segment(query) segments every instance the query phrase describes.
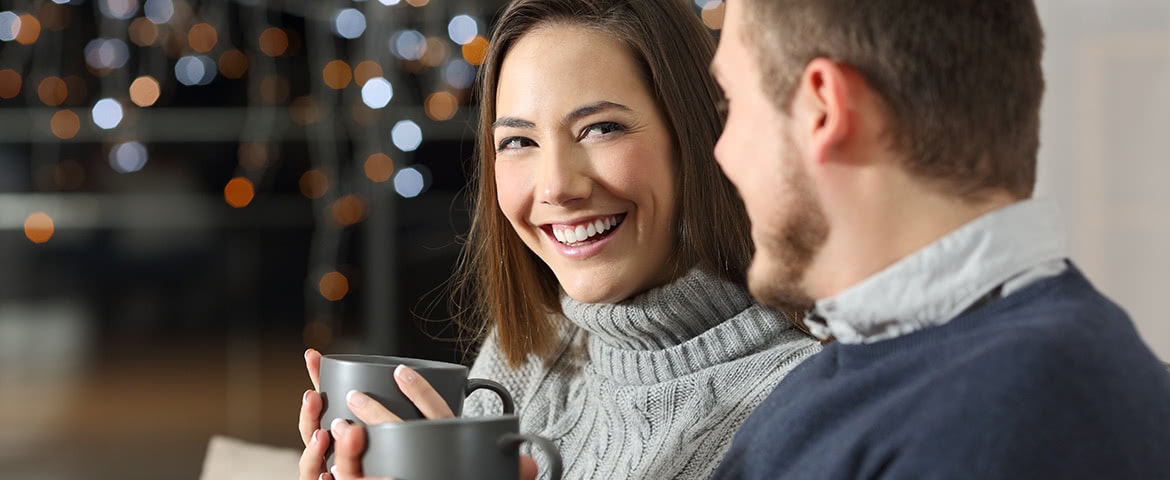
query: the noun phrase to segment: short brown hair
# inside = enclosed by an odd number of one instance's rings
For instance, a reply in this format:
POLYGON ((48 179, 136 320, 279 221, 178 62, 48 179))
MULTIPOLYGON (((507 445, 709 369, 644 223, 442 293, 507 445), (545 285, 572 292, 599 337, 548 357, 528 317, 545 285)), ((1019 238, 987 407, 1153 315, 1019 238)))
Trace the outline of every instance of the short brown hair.
POLYGON ((856 69, 884 102, 889 118, 888 132, 893 147, 907 158, 907 171, 972 200, 989 190, 1004 189, 1021 199, 1032 195, 1036 174, 1036 156, 1039 145, 1039 111, 1045 85, 1041 64, 1043 32, 1033 0, 734 0, 744 2, 745 41, 755 52, 763 70, 763 82, 779 108, 787 112, 804 67, 815 58, 826 58, 856 69))
POLYGON ((717 106, 721 94, 707 70, 715 48, 713 38, 683 0, 516 0, 506 7, 496 25, 478 81, 480 116, 477 144, 477 159, 472 170, 472 223, 454 281, 453 307, 457 319, 479 339, 497 325, 499 343, 511 366, 523 364, 531 353, 549 359, 558 341, 554 316, 560 314, 560 286, 551 270, 525 246, 498 207, 493 165, 495 158, 492 127, 496 115, 495 104, 501 65, 510 48, 523 36, 536 29, 570 25, 599 30, 621 41, 641 68, 641 73, 670 129, 677 169, 676 255, 672 256, 676 272, 696 266, 742 285, 752 252, 747 216, 732 184, 721 174, 712 153, 723 124, 717 106))

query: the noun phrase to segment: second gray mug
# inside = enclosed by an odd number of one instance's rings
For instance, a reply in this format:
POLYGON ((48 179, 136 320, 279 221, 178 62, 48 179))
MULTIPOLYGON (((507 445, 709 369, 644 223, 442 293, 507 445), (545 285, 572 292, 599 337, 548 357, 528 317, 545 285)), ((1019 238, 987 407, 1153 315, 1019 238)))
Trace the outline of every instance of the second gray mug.
POLYGON ((363 474, 376 477, 390 477, 401 480, 516 480, 519 475, 519 446, 524 443, 531 443, 540 448, 548 461, 545 479, 560 480, 562 476, 562 461, 558 450, 554 443, 540 436, 519 433, 519 420, 514 414, 501 416, 441 419, 423 422, 410 422, 376 425, 367 429, 367 448, 362 458, 363 474))

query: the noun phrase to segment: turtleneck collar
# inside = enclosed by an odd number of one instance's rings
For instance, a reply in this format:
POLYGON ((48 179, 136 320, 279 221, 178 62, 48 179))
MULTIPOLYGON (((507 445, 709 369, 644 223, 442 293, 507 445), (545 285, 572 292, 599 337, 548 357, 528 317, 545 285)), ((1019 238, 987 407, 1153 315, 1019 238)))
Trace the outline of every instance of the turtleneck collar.
POLYGON ((785 330, 800 335, 782 315, 756 305, 742 287, 698 269, 694 269, 672 283, 653 289, 619 304, 584 304, 562 295, 561 306, 567 319, 589 334, 588 347, 592 368, 621 384, 648 384, 669 380, 760 351, 776 341, 778 335, 785 330))

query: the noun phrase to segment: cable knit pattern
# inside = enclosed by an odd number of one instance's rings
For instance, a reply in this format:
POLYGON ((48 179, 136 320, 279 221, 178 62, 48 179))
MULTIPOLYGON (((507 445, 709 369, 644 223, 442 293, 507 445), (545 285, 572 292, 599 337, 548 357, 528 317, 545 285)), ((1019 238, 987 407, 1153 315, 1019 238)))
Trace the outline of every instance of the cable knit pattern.
MULTIPOLYGON (((698 479, 710 477, 741 423, 797 363, 820 349, 819 344, 790 325, 782 316, 756 305, 742 288, 696 269, 679 280, 619 304, 581 304, 565 296, 561 302, 566 319, 561 332, 565 348, 549 363, 533 358, 519 369, 508 368, 493 336, 486 341, 472 369, 472 376, 500 381, 514 394, 523 432, 545 435, 557 444, 565 461, 565 479, 698 479), (587 355, 582 355, 576 346, 584 346, 587 355)), ((465 402, 465 415, 499 414, 499 402, 492 394, 477 392, 465 402)), ((541 452, 532 452, 542 464, 541 452)))

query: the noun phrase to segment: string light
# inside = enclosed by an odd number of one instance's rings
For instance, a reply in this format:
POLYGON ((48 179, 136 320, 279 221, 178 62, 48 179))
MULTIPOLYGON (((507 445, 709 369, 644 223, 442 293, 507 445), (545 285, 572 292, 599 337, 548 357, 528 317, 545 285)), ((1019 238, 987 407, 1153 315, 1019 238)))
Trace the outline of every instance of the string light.
POLYGON ((316 169, 312 169, 305 172, 301 177, 299 181, 300 192, 306 197, 310 199, 318 199, 324 197, 328 190, 329 184, 329 180, 323 171, 316 169))
POLYGON ((347 8, 338 11, 334 16, 333 28, 335 33, 340 36, 347 39, 358 39, 365 31, 367 26, 365 17, 359 10, 352 8, 347 8))
POLYGON ((221 54, 218 61, 219 72, 225 77, 231 79, 240 79, 246 74, 249 66, 247 57, 242 51, 235 49, 230 49, 221 54))
POLYGON ((53 107, 59 106, 66 101, 68 94, 68 88, 65 81, 55 76, 51 76, 43 79, 38 86, 38 97, 41 102, 48 106, 53 107))
POLYGON ((383 77, 383 72, 382 67, 376 62, 367 60, 361 62, 354 67, 354 80, 357 85, 364 86, 368 80, 377 77, 383 77))
POLYGON ((188 45, 195 51, 201 53, 208 53, 213 49, 218 42, 218 33, 214 27, 207 23, 201 23, 192 26, 187 35, 188 45))
POLYGON ((426 176, 420 166, 412 166, 400 170, 394 177, 394 184, 396 193, 405 198, 415 198, 425 191, 428 186, 426 176))
POLYGON ((157 25, 149 19, 140 17, 133 20, 129 27, 129 39, 136 45, 144 47, 153 45, 158 41, 159 35, 159 29, 157 25))
POLYGON ((175 12, 175 6, 173 0, 147 0, 143 8, 146 19, 155 24, 164 24, 170 21, 175 12))
POLYGON ((479 33, 479 29, 478 22, 473 18, 467 15, 459 15, 452 18, 448 25, 448 34, 451 40, 460 45, 464 45, 471 42, 479 33))
POLYGON ((425 53, 427 45, 427 39, 423 34, 415 30, 404 30, 391 37, 390 45, 393 53, 401 59, 410 60, 419 60, 425 53))
POLYGON ((130 100, 136 105, 140 107, 149 107, 155 104, 159 98, 161 93, 161 88, 159 82, 151 76, 140 76, 133 81, 129 89, 130 100))
POLYGON ((335 302, 342 300, 348 294, 349 288, 348 279, 341 273, 334 271, 324 274, 321 278, 318 285, 320 294, 328 301, 335 302))
POLYGON ((9 42, 13 41, 17 38, 21 25, 20 26, 21 21, 19 16, 13 12, 9 11, 2 11, 0 14, 0 41, 9 42))
POLYGON ((485 60, 488 48, 488 40, 482 36, 477 35, 474 39, 462 46, 462 53, 463 57, 469 64, 477 66, 482 64, 485 60))
POLYGON ((0 71, 0 99, 12 99, 17 97, 21 90, 23 82, 22 76, 14 70, 10 69, 4 69, 0 71))
POLYGON ((421 128, 415 122, 408 120, 396 122, 391 133, 393 144, 399 149, 405 152, 410 152, 415 150, 419 147, 423 140, 421 128))
POLYGON ((176 79, 182 84, 188 86, 197 86, 208 85, 214 80, 217 71, 216 64, 211 59, 204 55, 189 55, 181 58, 177 61, 174 70, 176 79))
POLYGON ((15 41, 22 45, 32 45, 38 40, 41 32, 41 24, 37 18, 30 14, 20 15, 15 41))
POLYGON ((43 212, 34 212, 27 216, 24 225, 24 232, 27 238, 32 242, 36 244, 42 244, 48 242, 52 237, 55 231, 54 223, 51 217, 47 214, 43 212))
POLYGON ((95 125, 104 130, 109 130, 117 127, 121 122, 123 118, 123 110, 121 105, 118 101, 111 98, 106 98, 96 102, 91 111, 91 116, 95 125))
POLYGON ((61 110, 53 114, 50 120, 50 129, 53 134, 60 139, 67 140, 74 138, 80 132, 80 118, 77 114, 70 110, 61 110))
POLYGON ((234 208, 243 208, 249 205, 254 198, 255 194, 254 186, 250 180, 242 177, 237 177, 230 180, 224 188, 224 196, 226 203, 234 208))
POLYGON ((361 93, 363 103, 371 109, 381 109, 386 107, 394 96, 394 90, 392 84, 387 80, 381 77, 376 77, 368 80, 363 87, 361 93))
POLYGON ((148 162, 148 153, 146 147, 142 144, 136 141, 130 141, 119 144, 112 148, 109 157, 109 164, 114 171, 124 174, 137 172, 143 169, 148 162))
POLYGON ((346 227, 354 225, 360 222, 364 219, 366 210, 365 203, 360 197, 351 194, 343 196, 334 201, 331 207, 332 220, 338 225, 342 227, 346 227))
POLYGON ((364 165, 364 171, 367 177, 372 181, 378 183, 382 183, 390 180, 395 170, 393 160, 387 155, 383 153, 376 153, 369 156, 364 165))
POLYGON ((271 57, 279 57, 287 52, 289 45, 289 39, 287 33, 282 29, 275 27, 269 27, 262 32, 259 41, 259 47, 264 54, 271 57))
POLYGON ((352 79, 352 69, 347 63, 341 60, 332 60, 326 64, 322 71, 323 81, 329 87, 336 90, 340 90, 346 88, 350 83, 352 79))
POLYGON ((131 18, 137 13, 138 7, 138 0, 98 0, 100 10, 102 14, 110 18, 122 20, 126 20, 131 18))
POLYGON ((433 120, 438 121, 444 121, 449 120, 454 117, 458 110, 458 100, 451 92, 441 91, 430 94, 426 99, 424 105, 424 109, 427 116, 433 120))

